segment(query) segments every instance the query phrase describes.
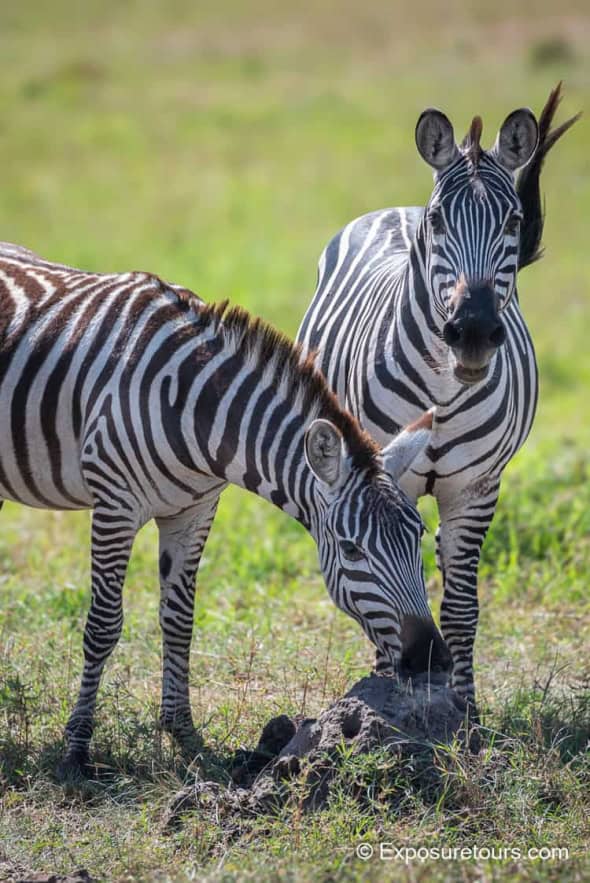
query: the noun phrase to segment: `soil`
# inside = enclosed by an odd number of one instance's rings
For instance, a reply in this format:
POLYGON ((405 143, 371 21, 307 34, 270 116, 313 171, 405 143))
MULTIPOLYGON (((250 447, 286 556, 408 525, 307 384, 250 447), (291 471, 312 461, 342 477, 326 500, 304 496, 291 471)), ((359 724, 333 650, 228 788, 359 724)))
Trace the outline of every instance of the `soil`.
POLYGON ((344 697, 334 703, 316 719, 293 720, 285 715, 273 718, 265 726, 255 749, 237 751, 231 766, 231 783, 228 787, 198 778, 195 782, 176 795, 170 806, 166 821, 166 828, 175 828, 183 815, 192 810, 215 811, 218 816, 229 819, 275 811, 284 805, 289 795, 288 781, 303 776, 305 783, 303 809, 310 811, 321 809, 329 800, 331 783, 337 773, 343 745, 355 756, 380 748, 399 758, 420 756, 426 764, 436 745, 447 745, 457 739, 466 746, 466 709, 465 701, 443 682, 432 677, 427 681, 403 685, 389 678, 373 674, 358 681, 344 697))

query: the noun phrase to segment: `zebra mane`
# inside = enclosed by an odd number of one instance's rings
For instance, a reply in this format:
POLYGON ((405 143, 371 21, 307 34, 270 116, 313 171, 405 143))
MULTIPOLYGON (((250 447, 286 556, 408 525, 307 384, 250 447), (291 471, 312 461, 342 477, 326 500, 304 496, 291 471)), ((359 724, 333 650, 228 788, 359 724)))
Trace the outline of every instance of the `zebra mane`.
MULTIPOLYGON (((244 309, 238 306, 230 307, 228 301, 210 304, 201 304, 193 295, 192 300, 203 322, 211 323, 230 340, 236 350, 245 352, 255 357, 261 366, 272 365, 277 384, 287 379, 291 399, 300 398, 303 415, 313 413, 317 416, 330 420, 341 432, 355 467, 376 474, 379 470, 379 448, 350 413, 341 407, 335 395, 330 389, 323 375, 317 368, 314 361, 315 354, 303 355, 301 344, 296 344, 284 334, 258 317, 253 317, 244 309)), ((178 292, 182 301, 190 293, 178 292)))
POLYGON ((480 143, 483 127, 481 116, 475 116, 472 121, 469 130, 465 136, 460 146, 464 154, 470 163, 472 174, 476 176, 479 163, 482 153, 482 149, 480 143))

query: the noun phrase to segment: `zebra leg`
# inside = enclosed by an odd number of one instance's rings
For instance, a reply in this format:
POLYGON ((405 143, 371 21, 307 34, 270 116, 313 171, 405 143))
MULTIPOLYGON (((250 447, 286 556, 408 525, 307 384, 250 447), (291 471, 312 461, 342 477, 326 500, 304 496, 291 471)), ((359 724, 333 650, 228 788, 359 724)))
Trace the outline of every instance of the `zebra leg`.
POLYGON ((200 560, 215 514, 219 498, 217 494, 214 499, 208 499, 189 511, 170 518, 157 519, 159 531, 159 560, 161 593, 160 610, 160 623, 163 635, 162 699, 160 717, 162 727, 175 737, 186 753, 194 756, 201 746, 194 727, 189 698, 189 660, 193 626, 193 617, 196 576, 200 560))
POLYGON ((442 633, 451 654, 453 663, 452 686, 465 698, 472 710, 472 719, 477 720, 473 665, 473 652, 478 620, 477 576, 482 545, 494 514, 499 492, 499 479, 491 479, 478 485, 476 489, 464 489, 463 493, 448 500, 439 500, 440 524, 437 533, 437 562, 441 570, 443 579, 443 596, 440 621, 442 633))
POLYGON ((104 665, 120 637, 123 621, 122 598, 122 587, 133 542, 139 525, 127 507, 123 510, 98 505, 94 510, 92 519, 91 586, 92 590, 91 603, 86 623, 83 642, 84 664, 80 689, 76 705, 66 727, 67 750, 60 768, 61 775, 83 773, 87 770, 89 745, 92 734, 97 693, 104 665))

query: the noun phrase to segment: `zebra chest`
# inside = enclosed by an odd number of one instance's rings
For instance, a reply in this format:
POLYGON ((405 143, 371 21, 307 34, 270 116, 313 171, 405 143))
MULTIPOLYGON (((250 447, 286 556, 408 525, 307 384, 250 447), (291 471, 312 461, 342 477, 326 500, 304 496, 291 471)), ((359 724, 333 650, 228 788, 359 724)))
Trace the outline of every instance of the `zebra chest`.
POLYGON ((410 471, 403 476, 400 483, 405 492, 413 499, 426 495, 432 495, 439 499, 453 498, 468 489, 474 488, 491 476, 499 475, 515 451, 513 440, 513 419, 509 413, 492 425, 486 422, 486 409, 481 409, 481 413, 472 414, 467 418, 444 421, 435 425, 431 444, 414 462, 410 471))

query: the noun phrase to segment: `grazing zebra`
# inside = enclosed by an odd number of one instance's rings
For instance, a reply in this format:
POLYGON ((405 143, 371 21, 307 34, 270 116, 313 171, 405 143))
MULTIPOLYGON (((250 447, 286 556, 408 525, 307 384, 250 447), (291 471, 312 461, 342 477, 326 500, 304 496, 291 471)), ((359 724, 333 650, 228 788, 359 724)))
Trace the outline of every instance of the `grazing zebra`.
MULTIPOLYGON (((434 170, 434 188, 426 208, 396 208, 373 212, 349 223, 328 245, 320 258, 317 290, 297 335, 307 353, 313 353, 332 390, 372 436, 383 444, 428 407, 437 407, 431 443, 400 482, 412 500, 430 493, 438 502, 437 560, 443 576, 444 590, 440 627, 453 659, 452 684, 474 708, 473 649, 478 616, 477 573, 481 547, 495 510, 502 471, 529 434, 537 402, 537 372, 533 347, 515 292, 517 269, 538 257, 543 224, 538 178, 545 154, 576 118, 553 131, 549 130, 559 99, 559 85, 545 106, 538 125, 529 109, 516 110, 505 119, 492 150, 481 149, 482 120, 476 116, 464 141, 457 147, 450 121, 438 110, 426 110, 415 127, 418 152, 434 170), (517 192, 513 175, 533 157, 531 164, 521 173, 517 192)), ((377 652, 377 669, 387 670, 390 662, 377 652)))
POLYGON ((90 273, 45 261, 28 250, 4 244, 0 254, 0 498, 46 509, 92 509, 91 564, 92 598, 84 635, 84 665, 79 698, 66 727, 67 747, 63 771, 86 768, 97 692, 103 667, 123 628, 122 586, 134 537, 141 526, 154 517, 159 530, 160 620, 163 633, 162 725, 186 745, 195 745, 188 681, 196 572, 222 490, 231 482, 262 496, 304 524, 317 542, 322 572, 334 603, 360 623, 368 637, 403 675, 450 668, 450 656, 431 617, 424 584, 420 550, 422 523, 413 503, 398 489, 397 480, 429 441, 433 416, 425 414, 382 451, 339 404, 318 371, 289 340, 239 309, 204 305, 191 293, 147 273, 105 274, 90 273))

